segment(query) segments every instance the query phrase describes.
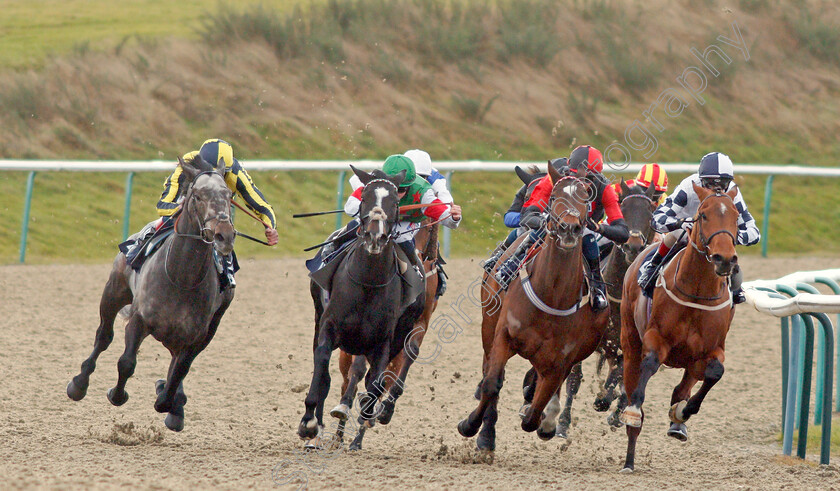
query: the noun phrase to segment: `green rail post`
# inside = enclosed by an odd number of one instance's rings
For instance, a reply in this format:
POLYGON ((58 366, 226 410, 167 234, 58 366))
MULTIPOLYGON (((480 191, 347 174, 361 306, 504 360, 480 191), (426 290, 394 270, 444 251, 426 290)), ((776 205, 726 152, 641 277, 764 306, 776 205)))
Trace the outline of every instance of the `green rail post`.
MULTIPOLYGON (((345 183, 344 183, 346 176, 346 171, 340 171, 337 184, 337 192, 336 209, 343 209, 344 205, 344 189, 345 183)), ((343 213, 338 213, 336 216, 336 225, 335 229, 337 230, 342 227, 342 223, 343 213)))
POLYGON ((810 407, 810 400, 814 343, 814 327, 813 320, 807 315, 801 315, 805 328, 804 330, 805 334, 804 342, 805 348, 805 363, 803 372, 802 395, 800 400, 799 425, 799 432, 797 440, 797 456, 802 459, 805 459, 807 446, 808 419, 810 407))
POLYGON ((822 328, 823 336, 826 341, 825 347, 827 364, 823 382, 828 389, 824 394, 822 398, 815 401, 816 407, 821 407, 822 423, 820 464, 828 465, 830 457, 831 433, 831 387, 833 383, 832 370, 833 353, 834 349, 833 338, 833 331, 830 320, 826 314, 822 313, 807 313, 819 321, 822 328))
POLYGON ((35 171, 31 171, 28 176, 27 180, 27 184, 22 222, 22 226, 19 262, 22 264, 25 260, 25 255, 27 242, 29 223, 31 205, 34 183, 35 171))
MULTIPOLYGON (((443 254, 445 258, 449 258, 450 254, 451 230, 447 227, 442 227, 443 231, 443 254)), ((451 195, 452 187, 452 177, 453 171, 448 171, 445 176, 447 182, 447 186, 451 195)), ((454 203, 454 197, 453 200, 454 203)))
POLYGON ((767 252, 769 240, 769 220, 772 190, 772 186, 774 175, 770 174, 766 180, 765 193, 765 198, 763 215, 762 234, 761 240, 762 244, 762 257, 767 257, 767 252))
MULTIPOLYGON (((835 392, 835 405, 834 409, 836 412, 840 412, 840 350, 835 350, 834 369, 834 379, 836 383, 835 392)), ((825 277, 816 277, 814 281, 828 286, 836 294, 840 294, 840 285, 832 279, 825 277)), ((836 337, 833 345, 835 348, 840 345, 840 327, 834 333, 836 337)), ((840 314, 837 314, 837 326, 840 326, 840 314)))
POLYGON ((127 177, 126 184, 126 192, 124 212, 123 227, 123 241, 127 240, 129 234, 130 224, 130 216, 132 193, 133 184, 134 172, 129 172, 127 177))
POLYGON ((791 335, 790 358, 785 363, 789 365, 789 378, 787 386, 787 390, 784 396, 784 400, 786 407, 782 428, 783 436, 783 454, 789 456, 792 454, 792 448, 793 436, 795 428, 795 419, 798 399, 797 398, 799 381, 798 372, 800 364, 800 352, 799 347, 803 323, 799 314, 790 315, 791 323, 791 335))
MULTIPOLYGON (((796 392, 795 400, 796 404, 794 411, 801 410, 803 398, 804 382, 804 377, 806 362, 812 363, 813 353, 809 355, 805 348, 806 344, 803 342, 798 342, 796 348, 791 345, 791 350, 798 349, 795 359, 798 361, 795 372, 788 373, 790 377, 796 377, 797 383, 795 386, 796 392)), ((798 292, 794 288, 784 284, 776 284, 776 290, 791 297, 797 296, 798 292)), ((800 322, 794 322, 792 336, 795 335, 798 339, 802 339, 802 333, 805 323, 800 318, 800 322)), ((799 423, 799 419, 795 418, 796 411, 792 416, 794 427, 798 427, 799 423)), ((810 393, 810 385, 808 389, 810 393)))
POLYGON ((782 347, 781 351, 782 367, 782 427, 784 425, 786 410, 786 396, 788 388, 789 366, 789 358, 790 354, 789 347, 789 340, 790 336, 789 331, 789 317, 783 317, 781 320, 781 339, 782 347))
MULTIPOLYGON (((821 328, 817 333, 817 372, 815 397, 815 401, 822 401, 825 388, 824 384, 825 378, 825 366, 826 362, 825 357, 825 344, 824 333, 821 328)), ((803 283, 796 283, 797 290, 808 293, 820 295, 820 291, 811 285, 803 283)), ((822 418, 822 408, 821 404, 815 403, 814 425, 819 425, 822 418)), ((827 389, 831 393, 831 386, 827 389)))

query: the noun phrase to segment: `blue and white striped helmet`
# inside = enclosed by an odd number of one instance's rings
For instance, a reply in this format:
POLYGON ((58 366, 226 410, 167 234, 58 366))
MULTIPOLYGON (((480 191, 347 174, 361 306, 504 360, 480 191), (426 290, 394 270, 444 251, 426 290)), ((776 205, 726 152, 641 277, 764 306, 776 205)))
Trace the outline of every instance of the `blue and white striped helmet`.
POLYGON ((698 173, 700 178, 723 178, 731 180, 734 176, 734 167, 730 158, 725 154, 718 152, 712 152, 703 156, 701 160, 698 173))

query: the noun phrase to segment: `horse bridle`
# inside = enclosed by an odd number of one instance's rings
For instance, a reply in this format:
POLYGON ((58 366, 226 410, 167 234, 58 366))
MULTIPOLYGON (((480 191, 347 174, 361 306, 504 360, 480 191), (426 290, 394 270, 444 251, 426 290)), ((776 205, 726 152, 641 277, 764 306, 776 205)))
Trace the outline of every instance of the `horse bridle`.
MULTIPOLYGON (((586 228, 586 218, 581 218, 581 213, 574 209, 567 209, 562 215, 556 216, 554 214, 553 205, 556 199, 554 193, 558 186, 565 181, 573 181, 586 185, 581 179, 571 176, 564 176, 553 185, 548 205, 549 212, 546 221, 554 225, 554 227, 550 227, 546 226, 547 235, 553 239, 557 239, 563 233, 578 238, 582 237, 586 228), (561 218, 568 215, 576 217, 581 231, 576 234, 568 234, 565 232, 574 225, 561 221, 561 218)), ((555 240, 555 246, 560 247, 559 241, 555 240)), ((576 196, 572 196, 572 200, 577 200, 576 196)))
MULTIPOLYGON (((200 231, 200 235, 181 233, 178 232, 177 222, 183 214, 188 212, 185 206, 175 219, 176 223, 173 229, 174 236, 195 239, 199 240, 205 244, 211 245, 215 242, 212 239, 208 240, 204 234, 204 231, 211 230, 206 223, 216 218, 230 223, 230 216, 225 213, 221 213, 207 219, 202 223, 200 218, 196 217, 200 231)), ((176 283, 170 276, 168 269, 168 260, 173 241, 170 240, 164 260, 164 273, 168 281, 173 285, 179 288, 187 290, 192 290, 198 287, 206 278, 211 268, 207 268, 203 277, 197 283, 190 287, 185 287, 176 283)), ((192 200, 194 197, 194 185, 197 179, 202 175, 211 174, 222 177, 217 171, 203 171, 196 175, 191 182, 188 195, 186 200, 192 200)), ((212 249, 207 249, 209 254, 212 249)))
MULTIPOLYGON (((643 250, 649 243, 649 239, 641 231, 637 230, 629 230, 629 238, 637 238, 641 240, 643 250)), ((648 202, 651 206, 655 204, 651 198, 644 194, 631 194, 624 197, 621 202, 623 203, 625 201, 632 198, 641 198, 648 202)), ((618 248, 624 253, 627 254, 626 247, 626 243, 618 244, 618 248)))
POLYGON ((697 224, 698 230, 698 235, 701 243, 702 249, 689 237, 689 241, 694 249, 703 254, 707 261, 712 262, 711 255, 709 249, 710 242, 717 234, 726 234, 731 238, 733 245, 737 245, 737 238, 729 230, 723 229, 716 231, 707 237, 703 231, 702 222, 703 220, 707 220, 707 217, 699 211, 705 201, 713 197, 725 197, 734 203, 734 200, 728 195, 724 193, 716 192, 714 193, 716 194, 710 195, 703 199, 698 207, 698 212, 692 222, 697 224))
MULTIPOLYGON (((179 237, 190 238, 199 240, 209 245, 214 243, 213 238, 207 239, 205 232, 212 231, 206 224, 214 219, 223 222, 231 223, 231 219, 229 214, 222 212, 206 219, 202 222, 200 218, 196 216, 195 218, 199 226, 199 235, 182 233, 178 232, 177 222, 186 210, 184 210, 178 215, 174 229, 174 234, 179 237)), ((191 182, 189 193, 185 201, 189 202, 184 206, 188 206, 190 201, 197 198, 194 193, 194 185, 197 179, 204 175, 215 175, 223 178, 217 171, 203 171, 196 175, 191 182)))

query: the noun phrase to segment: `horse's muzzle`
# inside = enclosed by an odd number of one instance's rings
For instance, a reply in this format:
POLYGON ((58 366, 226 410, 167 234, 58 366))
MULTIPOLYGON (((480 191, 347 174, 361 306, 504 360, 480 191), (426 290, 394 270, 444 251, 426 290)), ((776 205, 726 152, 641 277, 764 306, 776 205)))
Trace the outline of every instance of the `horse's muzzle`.
POLYGON ((715 267, 715 273, 719 276, 731 276, 738 261, 737 255, 727 258, 719 254, 714 254, 709 258, 715 267))
POLYGON ((213 243, 216 251, 223 255, 227 255, 231 253, 234 247, 235 233, 235 229, 230 221, 220 221, 212 228, 213 232, 213 243))

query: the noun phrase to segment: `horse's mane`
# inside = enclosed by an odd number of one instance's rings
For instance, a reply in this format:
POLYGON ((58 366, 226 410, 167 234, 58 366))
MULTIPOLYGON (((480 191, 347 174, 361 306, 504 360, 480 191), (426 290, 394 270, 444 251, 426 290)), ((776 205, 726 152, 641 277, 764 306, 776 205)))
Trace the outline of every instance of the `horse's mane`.
POLYGON ((525 170, 527 173, 533 175, 541 172, 541 171, 537 165, 533 164, 526 166, 525 170))

